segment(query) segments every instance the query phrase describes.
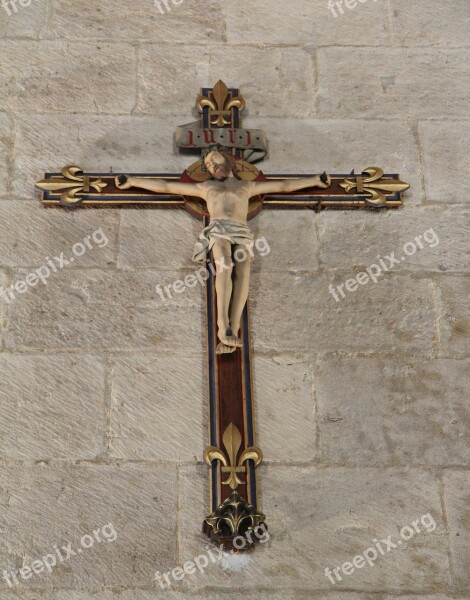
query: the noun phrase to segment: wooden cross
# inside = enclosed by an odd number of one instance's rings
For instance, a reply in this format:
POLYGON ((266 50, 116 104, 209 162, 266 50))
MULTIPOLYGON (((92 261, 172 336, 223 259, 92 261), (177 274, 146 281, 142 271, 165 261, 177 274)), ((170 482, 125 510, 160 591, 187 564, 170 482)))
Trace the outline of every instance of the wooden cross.
MULTIPOLYGON (((206 290, 209 390, 209 444, 204 453, 204 460, 210 467, 210 514, 203 520, 203 531, 214 541, 232 549, 236 536, 245 535, 247 540, 246 548, 256 541, 254 533, 258 527, 265 524, 265 515, 258 509, 256 468, 263 459, 262 450, 255 446, 249 308, 245 306, 241 330, 243 347, 230 354, 217 354, 216 301, 213 272, 209 268, 206 290)), ((265 175, 245 158, 247 152, 263 151, 265 147, 263 132, 242 129, 241 113, 246 103, 237 89, 230 89, 220 80, 213 88, 203 88, 197 100, 197 107, 200 119, 195 125, 179 128, 177 139, 180 147, 198 152, 217 142, 230 149, 236 161, 238 176, 243 179, 261 181, 308 177, 312 175, 265 175)), ((161 194, 137 189, 122 190, 116 187, 114 174, 86 174, 77 166, 67 166, 59 173, 49 173, 37 185, 43 192, 42 203, 46 206, 143 206, 159 208, 183 208, 206 224, 210 221, 203 202, 197 198, 161 194)), ((359 175, 331 175, 332 183, 328 189, 304 189, 298 192, 268 195, 250 200, 249 220, 263 209, 304 208, 318 210, 330 208, 362 208, 374 210, 396 208, 402 205, 401 193, 410 187, 394 174, 385 175, 379 167, 368 167, 359 175)), ((152 174, 138 176, 190 183, 204 181, 208 176, 200 159, 181 174, 152 174)))

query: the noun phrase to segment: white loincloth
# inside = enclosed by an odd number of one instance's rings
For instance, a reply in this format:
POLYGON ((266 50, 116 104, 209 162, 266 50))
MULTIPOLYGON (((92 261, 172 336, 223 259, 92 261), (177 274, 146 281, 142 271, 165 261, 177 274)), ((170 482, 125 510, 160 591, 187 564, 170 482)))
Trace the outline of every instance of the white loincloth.
POLYGON ((196 242, 192 260, 195 262, 205 262, 208 253, 212 248, 217 239, 225 239, 234 245, 250 245, 253 241, 253 235, 247 225, 242 224, 227 220, 217 219, 211 221, 209 225, 205 227, 199 236, 199 241, 196 242))

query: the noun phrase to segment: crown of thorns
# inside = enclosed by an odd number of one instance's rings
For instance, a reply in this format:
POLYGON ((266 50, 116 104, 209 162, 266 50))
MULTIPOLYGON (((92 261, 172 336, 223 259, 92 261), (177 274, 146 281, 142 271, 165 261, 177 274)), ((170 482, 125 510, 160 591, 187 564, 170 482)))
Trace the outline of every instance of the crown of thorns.
POLYGON ((207 171, 206 165, 205 164, 205 160, 208 155, 212 152, 218 152, 222 154, 228 158, 231 158, 230 149, 221 145, 222 144, 216 144, 211 146, 210 146, 203 151, 202 156, 202 169, 206 171, 207 171))
POLYGON ((202 157, 203 161, 210 153, 215 151, 221 153, 230 157, 230 149, 221 145, 222 144, 217 144, 210 146, 203 151, 202 157))

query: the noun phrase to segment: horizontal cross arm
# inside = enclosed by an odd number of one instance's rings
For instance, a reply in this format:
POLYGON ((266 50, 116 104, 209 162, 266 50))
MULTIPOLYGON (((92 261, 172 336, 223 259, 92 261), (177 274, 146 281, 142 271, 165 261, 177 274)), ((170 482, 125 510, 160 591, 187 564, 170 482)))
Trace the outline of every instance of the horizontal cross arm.
MULTIPOLYGON (((386 174, 377 167, 369 167, 360 175, 331 174, 331 185, 326 189, 317 188, 318 175, 304 175, 282 174, 262 175, 256 182, 257 195, 265 208, 361 208, 365 207, 394 208, 402 205, 402 193, 409 188, 409 184, 402 182, 397 174, 386 174), (302 180, 307 181, 305 188, 302 180)), ((36 184, 43 192, 42 203, 47 206, 59 205, 74 207, 81 205, 86 206, 122 206, 143 205, 157 207, 165 207, 188 206, 187 193, 195 192, 200 182, 186 183, 180 174, 145 174, 129 175, 144 185, 148 180, 147 189, 134 187, 126 190, 119 189, 115 182, 115 175, 95 173, 84 174, 79 167, 69 166, 63 168, 61 173, 47 173, 45 178, 36 184), (176 193, 159 192, 158 189, 171 190, 176 193)), ((193 197, 192 203, 199 201, 193 197)), ((189 178, 185 173, 185 181, 189 178)))

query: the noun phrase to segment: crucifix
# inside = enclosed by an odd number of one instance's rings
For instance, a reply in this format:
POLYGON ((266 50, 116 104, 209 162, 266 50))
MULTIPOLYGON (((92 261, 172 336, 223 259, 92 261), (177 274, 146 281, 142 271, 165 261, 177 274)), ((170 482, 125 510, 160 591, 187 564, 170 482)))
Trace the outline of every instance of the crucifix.
POLYGON ((402 194, 409 186, 395 174, 385 174, 379 167, 368 167, 359 175, 326 175, 266 175, 254 165, 267 155, 266 134, 261 130, 243 129, 241 114, 246 104, 238 89, 230 88, 221 80, 212 88, 203 88, 196 102, 198 121, 177 128, 176 143, 181 152, 198 155, 198 159, 181 174, 115 175, 93 173, 85 174, 80 167, 68 165, 59 173, 48 173, 37 185, 43 192, 42 203, 46 206, 62 206, 72 208, 83 206, 128 206, 143 205, 157 208, 183 208, 201 221, 202 231, 195 245, 193 260, 202 264, 206 289, 209 416, 209 443, 204 452, 204 460, 209 465, 210 513, 203 521, 203 532, 212 540, 229 548, 241 549, 233 543, 241 535, 246 541, 244 548, 252 547, 257 538, 252 535, 262 525, 266 527, 266 517, 259 509, 257 499, 257 468, 263 458, 262 450, 255 444, 248 295, 253 238, 247 223, 263 209, 302 208, 318 210, 333 208, 393 209, 402 205, 402 194))

